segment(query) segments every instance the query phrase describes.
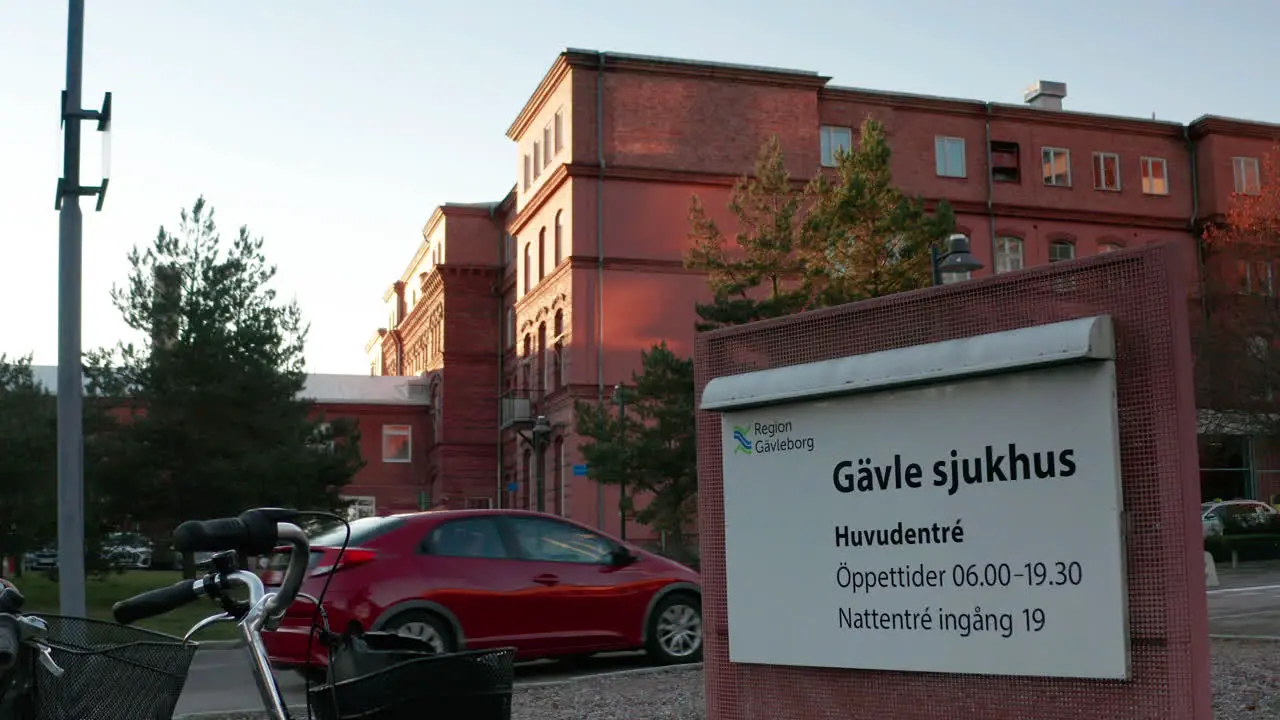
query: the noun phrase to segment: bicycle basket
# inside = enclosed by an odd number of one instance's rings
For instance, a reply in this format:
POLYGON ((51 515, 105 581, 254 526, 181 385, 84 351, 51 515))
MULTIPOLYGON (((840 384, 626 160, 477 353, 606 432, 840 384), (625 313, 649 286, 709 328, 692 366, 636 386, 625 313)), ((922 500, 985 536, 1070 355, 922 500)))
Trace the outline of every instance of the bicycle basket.
POLYGON ((66 671, 60 678, 39 669, 36 674, 37 720, 170 720, 181 695, 197 645, 163 633, 107 622, 74 617, 40 616, 48 623, 48 642, 53 660, 66 671))
POLYGON ((311 688, 308 700, 315 715, 321 720, 402 720, 511 720, 511 693, 514 686, 514 647, 429 656, 400 663, 360 677, 311 688))

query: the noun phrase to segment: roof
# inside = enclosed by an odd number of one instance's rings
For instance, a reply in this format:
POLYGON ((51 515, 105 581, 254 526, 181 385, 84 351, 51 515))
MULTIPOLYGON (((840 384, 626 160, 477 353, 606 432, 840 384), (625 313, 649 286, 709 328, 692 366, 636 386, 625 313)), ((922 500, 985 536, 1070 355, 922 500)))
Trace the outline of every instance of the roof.
MULTIPOLYGON (((339 374, 313 374, 307 375, 302 397, 311 399, 317 404, 325 405, 346 404, 375 405, 429 406, 429 399, 426 379, 418 377, 394 376, 374 376, 339 374)), ((37 382, 43 385, 51 392, 57 394, 57 366, 32 365, 32 370, 37 382)))

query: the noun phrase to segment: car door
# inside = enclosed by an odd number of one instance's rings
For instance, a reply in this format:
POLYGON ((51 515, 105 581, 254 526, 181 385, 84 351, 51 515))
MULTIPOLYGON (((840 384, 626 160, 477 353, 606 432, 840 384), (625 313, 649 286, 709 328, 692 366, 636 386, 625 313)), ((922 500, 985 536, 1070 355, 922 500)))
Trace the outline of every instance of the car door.
POLYGON ((543 624, 552 635, 550 642, 558 652, 585 652, 615 648, 625 641, 624 629, 640 620, 630 608, 638 603, 641 590, 639 573, 629 567, 615 567, 611 561, 617 544, 607 538, 575 525, 550 518, 514 516, 506 518, 515 549, 528 565, 528 573, 533 581, 548 588, 540 594, 535 617, 530 619, 543 624))
POLYGON ((514 646, 523 654, 545 652, 546 632, 524 621, 526 599, 533 588, 542 589, 527 577, 527 564, 513 557, 498 520, 495 516, 477 516, 447 520, 431 528, 421 542, 417 562, 424 590, 423 599, 440 604, 453 614, 461 626, 469 648, 514 646))

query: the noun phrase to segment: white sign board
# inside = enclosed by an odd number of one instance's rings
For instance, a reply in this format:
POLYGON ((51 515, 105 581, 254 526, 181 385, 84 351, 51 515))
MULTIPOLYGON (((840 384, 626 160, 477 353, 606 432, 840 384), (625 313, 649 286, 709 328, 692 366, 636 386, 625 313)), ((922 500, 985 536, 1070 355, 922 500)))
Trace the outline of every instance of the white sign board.
POLYGON ((900 390, 891 390, 723 413, 725 533, 730 661, 743 663, 933 672, 1120 679, 1128 677, 1127 602, 1114 363, 1105 360, 900 390))

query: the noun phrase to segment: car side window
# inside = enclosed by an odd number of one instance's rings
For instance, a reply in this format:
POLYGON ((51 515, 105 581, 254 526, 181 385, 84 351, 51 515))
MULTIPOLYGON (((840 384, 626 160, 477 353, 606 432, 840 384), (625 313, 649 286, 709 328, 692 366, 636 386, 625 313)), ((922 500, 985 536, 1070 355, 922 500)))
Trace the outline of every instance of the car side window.
POLYGON ((517 545, 527 559, 548 562, 562 562, 586 564, 600 564, 608 561, 615 547, 614 543, 596 534, 569 524, 545 519, 516 517, 509 519, 517 545))
POLYGON ((491 518, 469 518, 445 522, 433 529, 424 542, 424 550, 429 554, 448 557, 493 559, 504 559, 508 557, 497 522, 491 518))

